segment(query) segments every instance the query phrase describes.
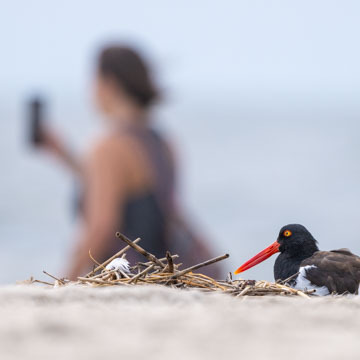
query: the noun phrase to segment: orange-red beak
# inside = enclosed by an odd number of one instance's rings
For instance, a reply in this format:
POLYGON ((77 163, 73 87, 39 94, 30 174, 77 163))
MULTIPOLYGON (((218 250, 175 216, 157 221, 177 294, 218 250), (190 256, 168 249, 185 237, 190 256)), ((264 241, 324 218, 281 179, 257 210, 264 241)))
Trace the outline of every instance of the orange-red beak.
POLYGON ((273 255, 279 251, 280 244, 276 241, 268 247, 263 250, 259 253, 246 262, 235 271, 234 274, 238 274, 245 271, 254 266, 262 262, 273 255))

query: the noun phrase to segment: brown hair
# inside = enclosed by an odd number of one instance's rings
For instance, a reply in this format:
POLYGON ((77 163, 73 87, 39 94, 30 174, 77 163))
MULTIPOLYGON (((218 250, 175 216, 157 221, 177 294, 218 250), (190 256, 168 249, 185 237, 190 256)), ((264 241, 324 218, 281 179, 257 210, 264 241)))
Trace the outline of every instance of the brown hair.
POLYGON ((102 75, 112 77, 118 85, 122 87, 141 107, 147 107, 160 97, 159 96, 158 92, 152 81, 148 66, 138 53, 132 48, 124 46, 109 46, 102 51, 99 58, 99 70, 102 75))

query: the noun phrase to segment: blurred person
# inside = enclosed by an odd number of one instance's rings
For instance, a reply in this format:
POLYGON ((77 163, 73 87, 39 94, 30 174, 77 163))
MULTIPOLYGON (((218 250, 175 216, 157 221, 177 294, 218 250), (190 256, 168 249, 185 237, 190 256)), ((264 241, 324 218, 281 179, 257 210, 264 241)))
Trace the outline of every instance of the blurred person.
MULTIPOLYGON (((81 228, 66 275, 71 279, 75 279, 91 268, 92 263, 89 257, 89 249, 98 262, 102 262, 116 253, 124 245, 114 235, 117 230, 133 240, 138 237, 142 237, 142 246, 157 257, 163 257, 167 249, 180 255, 184 267, 212 257, 208 244, 193 233, 180 214, 176 201, 176 166, 172 149, 166 139, 153 129, 150 115, 152 106, 160 99, 160 94, 152 79, 148 66, 139 54, 130 47, 116 45, 105 48, 99 56, 95 82, 95 95, 97 106, 105 119, 106 135, 99 139, 84 159, 77 159, 71 155, 56 133, 44 128, 42 145, 65 163, 72 172, 78 175, 82 188, 79 204, 79 211, 81 215, 81 228)), ((208 275, 217 276, 219 268, 216 264, 205 270, 208 275)), ((142 260, 132 251, 128 251, 129 263, 142 260)))

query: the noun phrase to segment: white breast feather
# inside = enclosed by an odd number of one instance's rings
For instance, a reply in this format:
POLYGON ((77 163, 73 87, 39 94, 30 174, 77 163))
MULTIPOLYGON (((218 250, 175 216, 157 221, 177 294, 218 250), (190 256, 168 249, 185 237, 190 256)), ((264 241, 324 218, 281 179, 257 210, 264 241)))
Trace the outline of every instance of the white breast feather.
POLYGON ((313 268, 317 268, 316 267, 315 265, 307 265, 309 266, 300 267, 298 276, 296 279, 296 284, 294 287, 295 289, 302 290, 302 291, 305 289, 309 290, 314 289, 317 291, 313 294, 320 296, 325 296, 331 294, 326 286, 317 286, 312 284, 306 277, 306 270, 313 268))
POLYGON ((130 266, 129 262, 125 259, 121 258, 116 258, 110 262, 106 267, 106 270, 112 270, 121 271, 125 273, 129 273, 130 271, 129 266, 130 268, 130 266))

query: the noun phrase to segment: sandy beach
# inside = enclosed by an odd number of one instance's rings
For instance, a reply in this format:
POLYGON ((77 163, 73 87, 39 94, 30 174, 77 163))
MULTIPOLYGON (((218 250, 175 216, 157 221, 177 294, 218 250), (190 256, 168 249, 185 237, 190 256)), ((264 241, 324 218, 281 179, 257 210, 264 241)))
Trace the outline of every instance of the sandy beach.
POLYGON ((193 291, 175 290, 156 286, 89 288, 71 286, 59 289, 49 289, 24 285, 0 288, 1 313, 0 332, 0 356, 1 360, 24 359, 161 359, 231 359, 236 358, 259 359, 358 359, 358 341, 360 321, 360 301, 356 298, 313 298, 309 300, 300 298, 267 297, 234 299, 226 295, 212 295, 193 291))

